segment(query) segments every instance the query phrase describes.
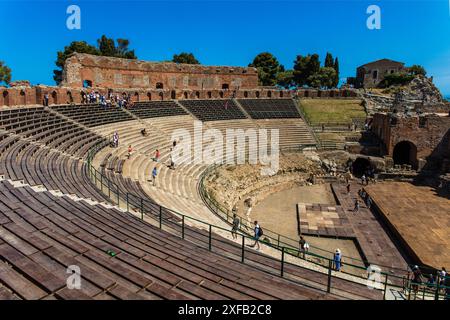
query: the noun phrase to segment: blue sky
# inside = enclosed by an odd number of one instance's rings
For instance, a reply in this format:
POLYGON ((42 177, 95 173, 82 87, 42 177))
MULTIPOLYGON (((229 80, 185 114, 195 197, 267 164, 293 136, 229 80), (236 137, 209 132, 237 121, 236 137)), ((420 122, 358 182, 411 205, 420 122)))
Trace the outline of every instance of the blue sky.
POLYGON ((319 53, 322 60, 328 50, 340 58, 341 78, 354 75, 357 66, 376 59, 387 58, 402 61, 408 65, 421 64, 434 76, 435 82, 445 95, 450 95, 450 17, 449 0, 397 1, 393 0, 301 1, 150 1, 80 1, 72 0, 48 1, 0 0, 0 26, 1 30, 0 57, 13 71, 13 80, 29 79, 33 84, 41 83, 53 85, 52 74, 57 51, 74 40, 85 40, 93 44, 103 34, 115 38, 128 38, 140 59, 153 61, 170 60, 173 54, 183 51, 192 52, 205 65, 247 65, 255 55, 263 51, 268 51, 274 54, 286 68, 292 68, 292 63, 297 54, 319 53), (81 30, 70 30, 66 28, 66 9, 72 3, 81 7, 81 30), (369 30, 366 26, 366 9, 371 3, 381 7, 381 30, 369 30))

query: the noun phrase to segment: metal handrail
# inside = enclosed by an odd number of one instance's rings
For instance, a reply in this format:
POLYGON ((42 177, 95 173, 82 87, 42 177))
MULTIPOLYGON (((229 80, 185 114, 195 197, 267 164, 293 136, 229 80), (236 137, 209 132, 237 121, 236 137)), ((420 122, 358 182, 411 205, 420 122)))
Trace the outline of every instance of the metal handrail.
MULTIPOLYGON (((142 198, 129 192, 123 192, 118 185, 96 169, 92 164, 93 158, 98 151, 109 144, 109 140, 102 140, 93 146, 88 152, 86 159, 87 164, 86 169, 86 173, 97 189, 99 189, 98 184, 100 181, 100 188, 103 193, 103 186, 107 187, 108 196, 113 204, 116 202, 119 207, 121 201, 126 204, 127 212, 130 212, 130 206, 141 212, 141 220, 144 220, 144 215, 148 216, 158 222, 160 229, 171 224, 181 228, 181 238, 185 239, 186 230, 200 234, 204 236, 198 228, 192 228, 186 229, 186 221, 191 221, 205 225, 208 230, 208 248, 211 252, 213 248, 212 242, 215 241, 226 243, 225 240, 219 240, 213 237, 213 230, 219 230, 230 232, 230 230, 219 226, 214 225, 196 218, 188 216, 157 204, 147 199, 142 198), (173 216, 169 216, 162 212, 170 212, 173 216), (172 217, 176 217, 181 221, 174 221, 172 217)), ((308 261, 323 268, 323 272, 308 267, 296 265, 297 267, 324 274, 328 273, 328 283, 326 289, 327 292, 331 292, 332 282, 333 278, 350 282, 361 285, 361 283, 333 275, 332 271, 334 267, 333 259, 328 258, 311 252, 302 252, 296 248, 283 246, 281 241, 277 246, 262 239, 261 242, 271 247, 281 251, 281 259, 265 255, 264 257, 280 262, 280 276, 285 278, 285 265, 293 263, 286 262, 286 256, 290 256, 298 258, 302 255, 304 260, 308 261), (319 263, 316 261, 313 259, 319 259, 319 263), (326 263, 320 263, 322 259, 326 263)), ((255 238, 240 230, 239 235, 242 239, 242 245, 241 262, 245 262, 245 247, 246 239, 251 240, 255 238)), ((381 273, 385 278, 383 291, 385 296, 389 279, 396 278, 404 280, 406 278, 382 272, 381 273)), ((354 267, 367 272, 366 268, 345 263, 341 264, 354 267)), ((358 275, 347 273, 357 278, 368 280, 364 277, 358 275)), ((388 286, 405 289, 405 286, 400 286, 392 284, 388 286)), ((267 268, 258 268, 260 269, 267 272, 267 268)), ((252 254, 261 255, 257 253, 252 251, 252 254)), ((291 280, 298 282, 295 278, 291 280)))

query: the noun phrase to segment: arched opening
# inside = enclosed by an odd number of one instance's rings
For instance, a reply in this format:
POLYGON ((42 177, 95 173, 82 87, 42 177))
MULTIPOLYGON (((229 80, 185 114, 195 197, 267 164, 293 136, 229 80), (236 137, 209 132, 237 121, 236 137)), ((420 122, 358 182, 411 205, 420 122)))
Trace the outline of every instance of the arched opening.
POLYGON ((309 92, 310 91, 306 90, 304 92, 304 97, 309 97, 309 92))
POLYGON ((157 83, 156 84, 156 89, 163 89, 163 83, 159 82, 157 83))
POLYGON ((195 96, 198 100, 200 97, 200 92, 198 91, 195 92, 195 96))
POLYGON ((172 100, 176 99, 176 92, 177 91, 173 90, 171 92, 171 99, 174 99, 172 100))
POLYGON ((366 173, 371 166, 371 164, 369 160, 365 158, 357 158, 352 164, 352 172, 354 176, 359 177, 366 173))
POLYGON ((244 91, 244 98, 247 98, 248 96, 248 92, 246 91, 244 91))
POLYGON ((83 88, 88 88, 92 87, 92 81, 90 80, 84 80, 83 83, 83 88))
POLYGON ((9 106, 9 95, 8 91, 4 91, 2 95, 3 97, 3 104, 7 106, 9 106))
POLYGON ((70 102, 70 104, 74 102, 73 97, 70 91, 67 92, 67 98, 69 104, 70 102))
POLYGON ((267 92, 267 97, 270 98, 272 97, 272 92, 270 91, 267 92))
POLYGON ((224 95, 223 91, 220 91, 219 94, 220 98, 223 98, 224 96, 224 95))
POLYGON ((412 142, 408 141, 402 141, 398 143, 397 143, 393 151, 393 156, 394 164, 397 165, 411 165, 413 169, 417 169, 417 148, 412 142))
POLYGON ((282 98, 283 98, 283 91, 280 91, 279 97, 282 98))
POLYGON ((213 92, 209 91, 207 93, 208 98, 211 99, 212 97, 212 93, 213 92))
POLYGON ((134 94, 134 100, 132 101, 137 102, 139 102, 140 98, 139 100, 139 94, 140 93, 136 92, 134 94))
POLYGON ((20 93, 20 104, 25 105, 26 105, 26 94, 24 90, 21 90, 20 93))
POLYGON ((229 84, 227 83, 223 83, 222 86, 223 91, 224 90, 228 90, 229 88, 229 84))
POLYGON ((52 102, 53 104, 57 104, 58 102, 57 92, 55 91, 53 91, 51 95, 52 97, 52 102))
POLYGON ((258 98, 260 97, 260 92, 258 91, 257 90, 255 94, 257 99, 258 98))
POLYGON ((188 99, 188 93, 186 92, 184 92, 184 99, 188 99))
POLYGON ((150 92, 148 92, 147 95, 149 101, 153 100, 152 99, 152 96, 150 92))
POLYGON ((164 98, 163 92, 160 92, 159 95, 161 102, 162 100, 163 102, 164 98))

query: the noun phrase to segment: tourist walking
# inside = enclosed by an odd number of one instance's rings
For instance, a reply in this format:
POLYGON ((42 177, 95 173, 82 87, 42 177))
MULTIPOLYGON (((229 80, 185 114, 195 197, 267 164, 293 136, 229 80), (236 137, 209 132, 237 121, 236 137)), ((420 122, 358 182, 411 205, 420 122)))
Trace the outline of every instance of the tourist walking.
POLYGON ((340 271, 342 266, 342 255, 340 249, 336 249, 336 250, 333 257, 334 268, 336 271, 340 271))
POLYGON ((411 286, 415 294, 416 293, 418 292, 419 285, 422 284, 422 275, 421 271, 417 265, 415 265, 412 269, 413 274, 412 275, 412 284, 411 286))
POLYGON ((44 106, 48 106, 49 104, 49 96, 47 92, 44 96, 44 106))
POLYGON ((350 194, 350 184, 351 183, 347 182, 346 191, 347 189, 347 195, 350 194))
POLYGON ((156 149, 155 154, 155 158, 154 156, 153 161, 158 162, 159 162, 160 153, 159 149, 156 149))
POLYGON ((116 130, 113 135, 113 147, 117 148, 119 145, 119 136, 116 130))
POLYGON ((359 212, 360 204, 358 199, 355 199, 354 207, 353 212, 359 212))
POLYGON ((254 237, 255 243, 250 247, 254 247, 257 246, 257 250, 260 250, 259 239, 263 234, 262 228, 259 225, 257 221, 254 221, 254 237))
POLYGON ((157 170, 156 165, 153 169, 152 174, 152 178, 153 186, 156 186, 156 179, 158 172, 157 174, 157 170))
POLYGON ((439 283, 440 285, 444 285, 445 279, 447 275, 446 269, 443 267, 442 267, 438 274, 439 278, 439 283))
POLYGON ((132 151, 132 147, 133 146, 129 145, 128 150, 128 158, 129 160, 131 156, 133 149, 132 151))
POLYGON ((366 179, 367 179, 364 173, 361 178, 361 184, 364 185, 366 184, 366 179))
POLYGON ((309 245, 303 237, 304 236, 300 236, 299 245, 299 253, 301 252, 303 256, 303 259, 306 259, 306 253, 307 253, 309 249, 309 245))
POLYGON ((237 230, 239 229, 240 221, 239 216, 238 218, 235 212, 233 215, 232 229, 231 231, 233 239, 236 240, 237 238, 237 230))

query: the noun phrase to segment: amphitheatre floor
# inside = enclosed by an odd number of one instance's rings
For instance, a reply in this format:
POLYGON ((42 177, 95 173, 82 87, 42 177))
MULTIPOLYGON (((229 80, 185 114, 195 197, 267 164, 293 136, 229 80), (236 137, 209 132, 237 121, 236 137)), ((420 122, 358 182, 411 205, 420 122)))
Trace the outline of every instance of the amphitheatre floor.
MULTIPOLYGON (((299 238, 298 231, 298 223, 296 213, 296 207, 297 203, 302 202, 335 205, 335 200, 332 194, 329 184, 319 184, 311 186, 299 186, 291 189, 280 191, 270 195, 256 205, 252 210, 250 215, 252 220, 258 220, 263 227, 295 240, 297 242, 299 238)), ((304 236, 310 245, 310 252, 332 258, 332 253, 337 247, 341 250, 344 256, 354 258, 360 260, 361 256, 353 240, 330 238, 311 236, 304 236)), ((243 203, 239 205, 243 208, 243 203)))
POLYGON ((386 182, 369 186, 365 188, 372 198, 386 221, 394 228, 400 237, 417 257, 421 263, 439 269, 444 266, 448 268, 450 265, 450 199, 437 195, 432 188, 424 186, 416 186, 409 183, 399 182, 386 182))

